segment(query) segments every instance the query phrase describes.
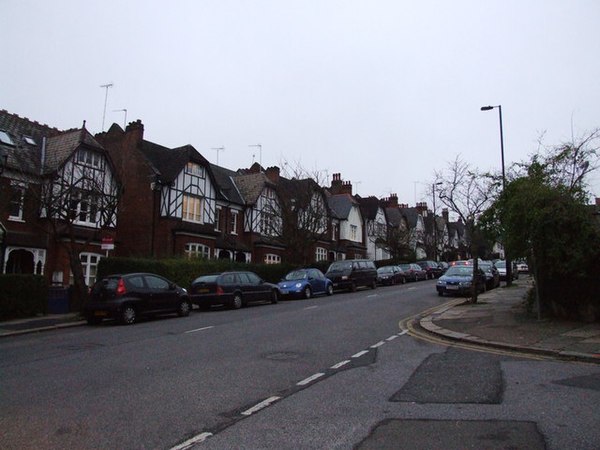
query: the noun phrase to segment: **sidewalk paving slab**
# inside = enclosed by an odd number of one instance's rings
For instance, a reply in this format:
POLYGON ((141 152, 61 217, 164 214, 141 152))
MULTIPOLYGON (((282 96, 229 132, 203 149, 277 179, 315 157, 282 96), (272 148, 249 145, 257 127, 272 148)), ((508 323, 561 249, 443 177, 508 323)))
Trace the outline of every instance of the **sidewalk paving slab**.
POLYGON ((455 300, 419 320, 421 328, 440 337, 519 352, 545 355, 565 359, 572 359, 588 362, 600 363, 600 323, 587 323, 550 319, 539 320, 526 312, 525 299, 527 292, 532 286, 532 281, 528 276, 515 282, 512 287, 500 287, 480 295, 476 304, 467 303, 463 298, 455 300))

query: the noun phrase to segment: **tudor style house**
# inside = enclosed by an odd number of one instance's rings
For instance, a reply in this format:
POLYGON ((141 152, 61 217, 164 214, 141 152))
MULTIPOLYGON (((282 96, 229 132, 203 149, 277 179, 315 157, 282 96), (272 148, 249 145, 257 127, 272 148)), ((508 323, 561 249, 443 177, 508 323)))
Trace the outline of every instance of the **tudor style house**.
POLYGON ((374 260, 385 260, 390 259, 390 254, 387 243, 388 239, 388 222, 384 207, 382 206, 383 202, 373 196, 362 198, 357 196, 360 206, 361 212, 365 221, 365 228, 367 252, 367 258, 374 260))
POLYGON ((82 263, 84 283, 90 284, 94 281, 98 262, 104 255, 101 242, 103 238, 113 236, 117 224, 116 213, 119 196, 119 185, 112 162, 106 151, 85 128, 62 131, 1 110, 0 115, 0 146, 7 159, 0 180, 0 223, 5 231, 0 250, 2 273, 44 274, 49 284, 64 286, 74 283, 74 277, 72 260, 78 258, 82 263))
POLYGON ((215 256, 222 212, 217 201, 220 194, 209 162, 190 145, 171 149, 144 139, 144 127, 140 120, 129 124, 125 130, 114 123, 107 132, 96 135, 113 159, 117 172, 123 183, 123 195, 118 212, 119 226, 117 231, 114 254, 118 256, 165 257, 184 255, 211 258, 215 256))
POLYGON ((367 250, 365 243, 364 232, 364 220, 360 208, 360 204, 352 194, 352 184, 348 181, 342 181, 341 174, 337 173, 333 175, 330 188, 328 190, 328 204, 331 211, 331 219, 332 241, 329 259, 331 261, 343 259, 354 259, 365 258, 367 250))

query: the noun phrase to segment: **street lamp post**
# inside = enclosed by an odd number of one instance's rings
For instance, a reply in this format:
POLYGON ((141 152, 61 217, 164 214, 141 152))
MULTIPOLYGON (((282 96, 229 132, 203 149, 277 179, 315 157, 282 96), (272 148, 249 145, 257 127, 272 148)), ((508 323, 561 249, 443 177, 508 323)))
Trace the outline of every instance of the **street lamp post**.
MULTIPOLYGON (((488 111, 497 108, 499 112, 500 139, 501 149, 502 177, 502 181, 503 193, 505 192, 506 186, 505 166, 504 151, 503 134, 502 111, 501 105, 493 106, 489 105, 487 106, 482 106, 480 111, 488 111)), ((507 252, 505 247, 506 274, 507 278, 506 285, 509 286, 512 284, 512 264, 510 260, 507 252)))
POLYGON ((442 182, 436 182, 432 184, 433 202, 433 216, 434 248, 434 259, 437 264, 438 260, 438 243, 437 228, 436 209, 436 205, 435 201, 436 199, 436 195, 435 190, 436 186, 442 185, 442 182))

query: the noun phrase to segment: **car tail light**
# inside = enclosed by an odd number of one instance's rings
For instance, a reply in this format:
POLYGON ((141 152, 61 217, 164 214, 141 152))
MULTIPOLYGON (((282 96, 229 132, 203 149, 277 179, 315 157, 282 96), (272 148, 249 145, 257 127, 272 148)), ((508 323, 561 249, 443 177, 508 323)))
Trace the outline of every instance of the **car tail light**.
POLYGON ((221 286, 217 286, 216 291, 216 295, 223 295, 224 293, 224 292, 221 286))
POLYGON ((119 295, 125 294, 127 291, 123 278, 119 279, 116 290, 116 293, 119 295))

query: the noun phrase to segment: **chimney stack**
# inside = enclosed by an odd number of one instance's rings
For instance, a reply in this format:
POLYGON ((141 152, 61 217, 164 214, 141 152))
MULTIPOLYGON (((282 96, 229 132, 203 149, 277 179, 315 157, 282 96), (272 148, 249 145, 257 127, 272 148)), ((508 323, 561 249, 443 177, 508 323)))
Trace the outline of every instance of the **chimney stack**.
POLYGON ((280 168, 276 166, 272 166, 267 168, 265 173, 269 180, 276 184, 279 182, 280 174, 280 168))

